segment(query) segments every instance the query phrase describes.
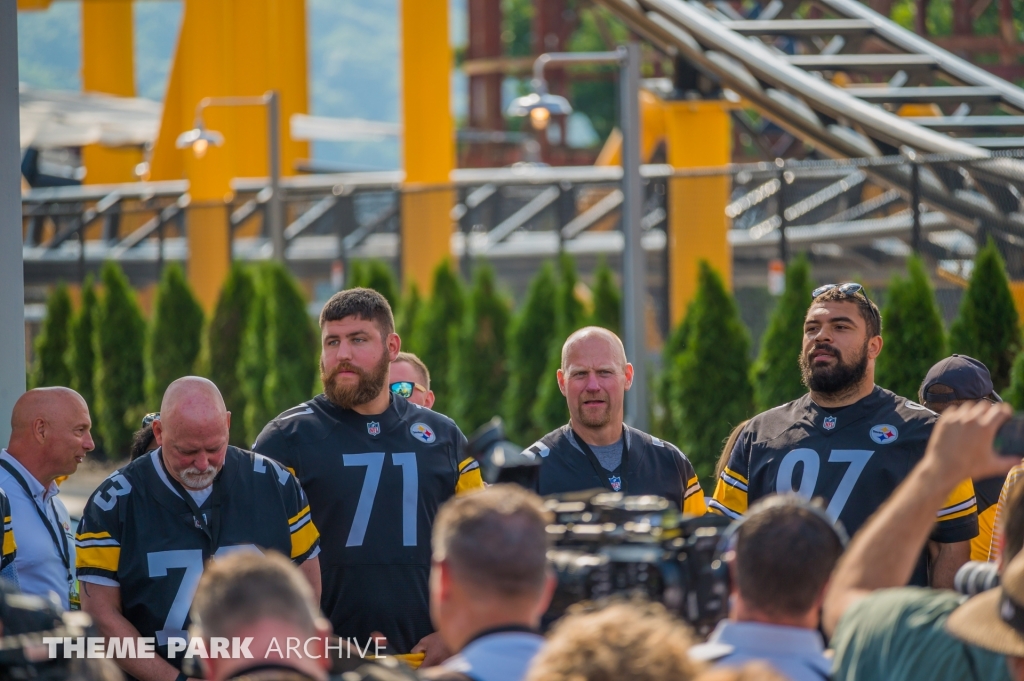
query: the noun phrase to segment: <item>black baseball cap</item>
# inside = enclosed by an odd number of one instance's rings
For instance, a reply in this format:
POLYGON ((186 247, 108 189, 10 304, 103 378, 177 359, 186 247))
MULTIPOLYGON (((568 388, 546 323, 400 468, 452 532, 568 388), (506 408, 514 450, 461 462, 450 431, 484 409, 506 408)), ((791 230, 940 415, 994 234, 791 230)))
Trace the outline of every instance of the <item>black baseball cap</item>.
POLYGON ((932 366, 922 384, 919 393, 919 401, 924 402, 949 402, 961 400, 971 400, 988 399, 998 403, 1004 401, 994 390, 990 372, 984 363, 965 355, 953 354, 932 366), (936 385, 943 385, 952 389, 952 393, 929 393, 930 388, 936 385))

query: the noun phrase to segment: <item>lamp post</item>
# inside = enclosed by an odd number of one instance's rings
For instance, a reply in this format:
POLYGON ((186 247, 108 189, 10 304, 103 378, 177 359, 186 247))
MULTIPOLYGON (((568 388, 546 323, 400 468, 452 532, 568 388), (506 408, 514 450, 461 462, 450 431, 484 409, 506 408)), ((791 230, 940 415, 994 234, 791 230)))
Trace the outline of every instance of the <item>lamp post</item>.
POLYGON ((626 418, 632 426, 642 430, 648 430, 648 421, 645 300, 646 294, 646 266, 642 245, 641 211, 643 202, 640 172, 639 99, 640 52, 637 44, 632 42, 613 51, 602 52, 545 53, 537 57, 533 66, 532 93, 513 100, 507 111, 511 116, 529 116, 536 129, 544 129, 552 114, 570 114, 573 108, 565 98, 548 93, 544 70, 548 65, 582 63, 598 63, 615 64, 619 67, 620 125, 623 137, 622 156, 623 177, 622 182, 623 202, 621 210, 624 240, 623 267, 624 292, 623 301, 624 350, 633 363, 634 373, 632 387, 626 394, 626 418))
POLYGON ((281 199, 280 184, 280 175, 279 94, 271 89, 261 96, 206 97, 199 102, 196 108, 194 128, 180 134, 176 141, 176 148, 191 148, 196 158, 203 158, 210 145, 221 146, 224 142, 223 134, 206 128, 202 115, 204 110, 211 107, 265 106, 267 111, 268 149, 268 168, 271 194, 267 203, 266 220, 271 239, 274 258, 283 262, 285 248, 283 203, 281 199))

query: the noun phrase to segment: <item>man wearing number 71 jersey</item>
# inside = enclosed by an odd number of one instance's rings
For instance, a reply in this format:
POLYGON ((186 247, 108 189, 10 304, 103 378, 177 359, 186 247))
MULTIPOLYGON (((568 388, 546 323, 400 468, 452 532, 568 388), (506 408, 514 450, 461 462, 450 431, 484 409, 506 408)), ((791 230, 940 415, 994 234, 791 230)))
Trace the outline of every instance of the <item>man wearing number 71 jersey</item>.
MULTIPOLYGON (((859 284, 826 285, 816 289, 805 319, 800 365, 808 395, 754 417, 741 432, 715 490, 709 510, 736 518, 746 512, 748 504, 774 492, 795 492, 807 498, 822 497, 829 512, 852 536, 890 495, 922 457, 937 417, 933 411, 874 385, 875 360, 882 350, 881 316, 859 284)), ((920 558, 910 584, 951 588, 956 570, 969 559, 970 540, 978 534, 977 507, 970 479, 956 488, 938 513, 927 552, 920 558)))
POLYGON ((323 583, 321 607, 337 635, 363 641, 376 632, 383 633, 393 653, 425 653, 424 664, 435 663, 446 657, 430 622, 428 581, 431 564, 431 531, 438 508, 456 493, 484 487, 476 461, 466 458, 466 439, 452 420, 389 391, 387 385, 391 363, 398 355, 401 343, 387 299, 373 289, 355 288, 333 295, 320 314, 322 348, 321 377, 325 393, 280 414, 265 427, 252 448, 293 470, 309 498, 313 521, 323 534, 321 564, 323 583))
POLYGON ((276 550, 295 562, 319 594, 319 534, 311 519, 308 503, 298 481, 279 464, 262 456, 228 446, 230 416, 216 386, 205 378, 187 377, 173 382, 164 393, 160 420, 154 422, 154 435, 160 447, 127 465, 106 479, 87 502, 76 536, 76 558, 82 606, 105 637, 119 639, 122 646, 116 661, 128 674, 141 681, 182 681, 185 677, 179 671, 186 648, 189 609, 206 561, 237 551, 276 550), (143 658, 135 648, 140 637, 155 639, 155 657, 143 658))

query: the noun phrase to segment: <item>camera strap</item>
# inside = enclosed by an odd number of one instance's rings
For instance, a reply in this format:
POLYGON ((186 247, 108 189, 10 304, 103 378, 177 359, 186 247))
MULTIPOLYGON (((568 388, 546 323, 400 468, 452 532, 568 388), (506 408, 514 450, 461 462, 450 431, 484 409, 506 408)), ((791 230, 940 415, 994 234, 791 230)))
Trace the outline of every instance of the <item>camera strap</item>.
POLYGON ((615 491, 609 478, 614 473, 603 467, 591 448, 574 429, 572 433, 576 444, 588 459, 597 475, 603 481, 603 486, 612 491, 628 494, 627 476, 628 466, 628 449, 625 428, 623 428, 622 445, 623 450, 619 467, 621 483, 621 489, 615 491))
MULTIPOLYGON (((27 482, 18 470, 6 460, 0 460, 0 464, 19 484, 24 490, 32 502, 33 506, 49 533, 52 541, 67 571, 69 584, 73 581, 71 572, 70 553, 66 535, 63 531, 59 532, 55 530, 51 521, 35 501, 27 482)), ((60 517, 51 497, 48 502, 56 520, 59 524, 60 517)))

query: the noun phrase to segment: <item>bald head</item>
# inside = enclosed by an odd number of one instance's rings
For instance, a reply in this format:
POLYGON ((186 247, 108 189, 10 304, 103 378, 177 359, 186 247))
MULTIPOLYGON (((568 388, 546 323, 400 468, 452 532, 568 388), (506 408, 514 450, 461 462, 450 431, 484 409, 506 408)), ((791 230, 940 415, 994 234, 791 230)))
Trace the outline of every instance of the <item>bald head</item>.
POLYGON ((20 397, 12 410, 11 419, 12 432, 8 452, 22 463, 40 483, 46 486, 57 477, 73 473, 94 445, 91 435, 91 422, 88 406, 83 398, 75 391, 65 387, 49 387, 30 390, 20 397))
POLYGON ((153 422, 153 437, 160 446, 165 465, 171 475, 189 489, 200 490, 210 486, 223 464, 227 449, 230 418, 220 392, 214 383, 204 378, 190 376, 181 378, 171 383, 164 393, 159 420, 153 422))
POLYGON ((563 345, 561 356, 561 369, 566 370, 570 354, 576 346, 586 343, 601 342, 607 343, 613 357, 617 359, 621 358, 620 366, 624 368, 627 362, 623 344, 621 340, 616 334, 605 328, 594 326, 589 326, 578 330, 569 336, 563 345))

